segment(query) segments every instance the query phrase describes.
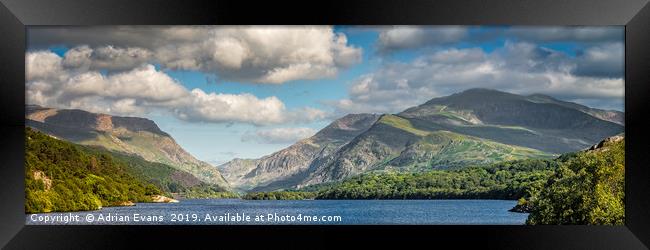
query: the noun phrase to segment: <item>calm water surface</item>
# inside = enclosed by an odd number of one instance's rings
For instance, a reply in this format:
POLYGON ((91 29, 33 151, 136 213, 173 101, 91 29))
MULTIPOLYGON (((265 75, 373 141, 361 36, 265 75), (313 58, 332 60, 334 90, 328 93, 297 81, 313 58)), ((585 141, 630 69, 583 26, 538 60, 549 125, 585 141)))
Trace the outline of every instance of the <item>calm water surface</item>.
POLYGON ((108 207, 95 211, 26 215, 26 223, 31 225, 54 224, 73 224, 77 225, 100 224, 207 224, 211 225, 240 224, 353 224, 361 225, 366 224, 501 224, 519 225, 524 224, 528 214, 508 212, 516 203, 516 201, 496 200, 296 200, 282 200, 262 201, 231 199, 197 199, 195 200, 183 200, 179 203, 139 203, 135 206, 127 207, 108 207))

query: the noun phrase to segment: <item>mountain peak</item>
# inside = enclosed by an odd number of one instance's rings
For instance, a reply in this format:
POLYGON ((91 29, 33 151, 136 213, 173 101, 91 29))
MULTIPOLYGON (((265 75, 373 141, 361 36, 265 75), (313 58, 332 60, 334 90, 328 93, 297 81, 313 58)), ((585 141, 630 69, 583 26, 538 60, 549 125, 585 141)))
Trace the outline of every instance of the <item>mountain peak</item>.
POLYGON ((334 121, 323 130, 352 130, 367 129, 369 124, 373 123, 378 119, 380 115, 378 114, 361 113, 359 114, 348 114, 334 121))
POLYGON ((494 89, 486 88, 471 88, 460 92, 458 93, 507 93, 505 92, 494 89))
POLYGON ((505 100, 524 99, 524 97, 519 95, 506 92, 498 90, 486 88, 472 88, 446 96, 434 98, 419 106, 421 106, 449 102, 462 102, 466 103, 471 102, 484 102, 490 100, 505 100))
POLYGON ((499 96, 508 96, 512 97, 515 96, 519 96, 519 95, 507 92, 494 89, 484 88, 473 88, 454 94, 450 95, 453 96, 465 96, 469 95, 471 96, 478 95, 499 96))
POLYGON ((135 117, 126 117, 116 116, 100 113, 94 113, 78 109, 59 109, 44 107, 36 105, 26 105, 26 119, 43 123, 46 123, 70 129, 78 129, 85 130, 89 129, 101 131, 107 131, 122 127, 133 132, 141 131, 145 131, 164 136, 170 135, 161 130, 155 122, 147 118, 135 117))

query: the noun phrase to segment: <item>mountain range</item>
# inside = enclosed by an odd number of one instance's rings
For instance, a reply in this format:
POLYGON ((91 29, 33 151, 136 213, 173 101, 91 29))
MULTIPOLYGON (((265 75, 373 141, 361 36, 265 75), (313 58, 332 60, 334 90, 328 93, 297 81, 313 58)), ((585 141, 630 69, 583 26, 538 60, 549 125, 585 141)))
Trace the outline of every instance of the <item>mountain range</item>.
POLYGON ((460 168, 464 166, 530 158, 553 158, 560 154, 585 149, 607 137, 624 132, 624 112, 597 109, 539 94, 520 95, 489 89, 470 89, 451 95, 432 99, 422 104, 395 114, 348 114, 334 121, 311 137, 303 139, 284 149, 257 159, 235 159, 216 167, 195 158, 176 143, 172 136, 162 130, 152 121, 146 118, 113 116, 74 109, 57 109, 30 105, 26 107, 26 125, 56 138, 83 145, 102 148, 113 152, 141 157, 145 161, 168 165, 179 171, 174 174, 183 183, 190 181, 193 186, 202 183, 243 191, 264 191, 299 188, 309 185, 337 181, 367 172, 393 170, 408 172, 421 172, 434 169, 460 168))
POLYGON ((402 171, 421 171, 461 167, 473 164, 480 164, 527 158, 551 158, 563 153, 585 149, 605 138, 624 132, 624 112, 597 109, 539 94, 520 95, 489 89, 470 89, 459 93, 433 99, 421 105, 407 109, 397 114, 350 114, 336 120, 313 136, 302 140, 284 149, 258 159, 235 159, 217 167, 234 188, 245 191, 264 191, 303 187, 308 185, 340 180, 369 171, 395 170, 402 171))

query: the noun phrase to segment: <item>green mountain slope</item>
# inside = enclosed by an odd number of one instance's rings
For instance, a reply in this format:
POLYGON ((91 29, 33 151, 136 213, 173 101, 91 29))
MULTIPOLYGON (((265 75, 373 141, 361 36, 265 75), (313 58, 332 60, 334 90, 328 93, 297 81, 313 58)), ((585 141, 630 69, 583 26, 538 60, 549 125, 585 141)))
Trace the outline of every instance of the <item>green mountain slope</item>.
POLYGON ((590 146, 604 138, 623 132, 625 127, 618 123, 607 120, 607 118, 620 119, 621 112, 598 110, 573 103, 560 101, 543 95, 524 96, 488 89, 471 89, 445 97, 435 98, 421 105, 405 110, 397 115, 411 120, 415 127, 426 130, 441 129, 488 139, 503 143, 537 149, 545 152, 562 153, 580 150, 590 146))
POLYGON ((425 130, 415 127, 408 119, 395 115, 383 115, 374 126, 356 138, 335 154, 331 156, 329 161, 319 167, 306 179, 305 184, 314 184, 342 179, 369 171, 386 170, 411 171, 425 171, 435 169, 444 169, 454 167, 460 167, 475 164, 484 164, 521 159, 538 158, 551 158, 555 155, 537 150, 518 146, 504 144, 490 140, 443 130, 425 130))
POLYGON ((26 213, 65 211, 93 210, 106 206, 119 205, 131 202, 146 202, 151 201, 150 195, 162 194, 161 190, 155 186, 129 173, 128 168, 123 162, 117 160, 109 154, 87 149, 64 141, 58 140, 26 127, 25 182, 26 201, 25 206, 26 213))
POLYGON ((534 102, 551 103, 560 105, 581 111, 603 120, 608 121, 622 125, 624 125, 625 121, 624 119, 625 117, 623 112, 611 110, 605 110, 592 108, 582 105, 570 102, 558 100, 549 96, 540 94, 535 94, 527 96, 529 100, 534 102))
POLYGON ((165 164, 190 174, 202 181, 211 184, 215 184, 225 188, 229 187, 228 183, 222 176, 218 169, 211 165, 195 158, 187 152, 168 134, 163 131, 151 120, 135 117, 122 117, 99 114, 78 110, 63 110, 33 106, 27 106, 26 125, 58 138, 79 144, 90 146, 98 146, 112 151, 141 157, 147 161, 165 164))

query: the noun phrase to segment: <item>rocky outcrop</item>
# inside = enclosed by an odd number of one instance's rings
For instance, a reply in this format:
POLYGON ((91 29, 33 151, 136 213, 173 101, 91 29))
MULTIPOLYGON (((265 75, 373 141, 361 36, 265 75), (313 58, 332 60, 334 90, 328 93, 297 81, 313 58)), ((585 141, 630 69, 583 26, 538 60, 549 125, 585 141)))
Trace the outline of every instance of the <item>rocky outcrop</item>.
POLYGON ((135 206, 136 204, 131 201, 122 201, 124 202, 120 202, 116 204, 114 205, 116 206, 135 206))
POLYGON ((99 114, 96 119, 97 123, 96 124, 96 130, 101 131, 110 131, 114 129, 112 119, 112 117, 108 115, 103 114, 99 114))
POLYGON ((590 147, 587 151, 603 151, 607 150, 607 145, 618 142, 623 141, 625 138, 624 134, 620 134, 615 136, 609 137, 590 147))
POLYGON ((52 185, 52 181, 48 176, 47 177, 43 171, 40 171, 36 170, 38 171, 33 171, 33 176, 34 180, 39 180, 43 183, 45 191, 47 191, 51 189, 52 185))
POLYGON ((531 213, 533 209, 529 204, 517 204, 512 208, 508 210, 509 212, 526 213, 531 213))
POLYGON ((31 105, 27 107, 27 119, 33 120, 36 121, 43 122, 49 117, 53 116, 57 114, 57 110, 55 109, 43 108, 39 106, 38 106, 31 105))
POLYGON ((160 195, 154 195, 150 198, 152 198, 152 202, 157 203, 178 203, 179 201, 175 199, 160 195))

